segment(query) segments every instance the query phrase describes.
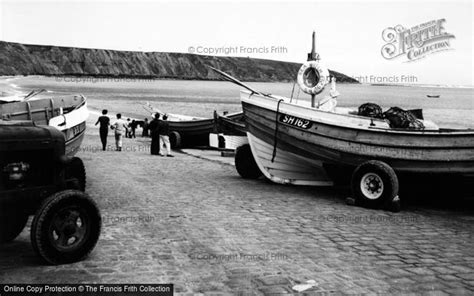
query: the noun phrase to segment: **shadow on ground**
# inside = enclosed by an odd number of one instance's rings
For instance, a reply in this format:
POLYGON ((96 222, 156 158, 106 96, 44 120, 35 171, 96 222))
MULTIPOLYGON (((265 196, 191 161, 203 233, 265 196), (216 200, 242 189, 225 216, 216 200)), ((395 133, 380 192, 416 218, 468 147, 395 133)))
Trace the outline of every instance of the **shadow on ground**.
MULTIPOLYGON (((44 262, 37 256, 28 240, 22 238, 18 238, 13 241, 8 243, 0 244, 0 254, 8 254, 8 256, 0 256, 0 266, 11 266, 13 265, 19 268, 30 266, 35 266, 44 265, 44 262)), ((26 229, 22 232, 25 233, 26 229)))
POLYGON ((414 207, 432 209, 439 209, 455 211, 474 214, 474 178, 454 176, 405 176, 400 179, 400 195, 405 205, 409 207, 414 207))

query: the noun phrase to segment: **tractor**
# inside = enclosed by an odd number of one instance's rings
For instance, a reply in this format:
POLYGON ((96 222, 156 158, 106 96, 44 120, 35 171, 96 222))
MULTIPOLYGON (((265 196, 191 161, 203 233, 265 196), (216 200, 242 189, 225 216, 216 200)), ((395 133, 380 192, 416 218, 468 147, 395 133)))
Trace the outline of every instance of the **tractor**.
POLYGON ((86 179, 84 164, 80 158, 65 155, 65 138, 62 132, 53 127, 36 125, 30 121, 8 121, 0 120, 0 245, 14 240, 26 226, 29 216, 34 215, 31 226, 30 238, 34 251, 49 264, 65 264, 83 260, 94 248, 99 238, 101 229, 101 214, 95 202, 85 193, 86 179))

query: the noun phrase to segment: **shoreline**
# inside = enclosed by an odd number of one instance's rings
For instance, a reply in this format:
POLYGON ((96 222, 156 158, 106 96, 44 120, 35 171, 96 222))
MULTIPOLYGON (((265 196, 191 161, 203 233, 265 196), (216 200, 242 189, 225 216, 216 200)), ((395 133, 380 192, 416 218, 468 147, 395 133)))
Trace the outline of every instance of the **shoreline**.
MULTIPOLYGON (((149 80, 150 81, 192 81, 215 82, 226 82, 221 79, 210 79, 195 77, 160 76, 144 75, 129 75, 125 74, 121 75, 104 75, 100 74, 96 75, 86 74, 59 74, 41 75, 36 74, 32 75, 0 75, 0 80, 27 78, 87 78, 80 81, 88 82, 89 79, 91 83, 95 79, 99 80, 101 79, 113 81, 115 79, 122 81, 129 79, 131 81, 149 80)), ((356 85, 382 87, 413 87, 428 88, 451 89, 474 89, 474 85, 448 85, 426 84, 413 84, 381 83, 367 83, 357 82, 337 81, 337 84, 348 85, 356 85)), ((266 83, 270 84, 275 83, 293 83, 293 80, 268 81, 256 80, 241 80, 242 82, 259 83, 266 83)))
MULTIPOLYGON (((81 74, 79 73, 75 74, 36 74, 28 75, 30 74, 22 75, 0 75, 0 79, 7 78, 5 79, 12 78, 12 79, 19 78, 52 77, 57 78, 55 77, 66 78, 72 77, 79 78, 102 79, 106 79, 115 80, 113 79, 123 80, 127 79, 134 80, 145 80, 158 81, 162 80, 183 81, 226 81, 218 78, 192 77, 168 76, 142 75, 132 75, 124 74, 116 75, 94 74, 81 74)), ((296 82, 293 80, 241 80, 242 82, 265 83, 291 83, 296 82)), ((356 85, 362 83, 358 82, 338 81, 338 84, 352 84, 356 85)))

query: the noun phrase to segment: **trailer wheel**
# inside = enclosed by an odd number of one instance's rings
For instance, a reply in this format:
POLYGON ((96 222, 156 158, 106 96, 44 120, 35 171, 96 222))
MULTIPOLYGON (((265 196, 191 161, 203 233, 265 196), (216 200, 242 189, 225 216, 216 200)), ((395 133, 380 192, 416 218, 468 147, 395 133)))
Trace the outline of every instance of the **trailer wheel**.
POLYGON ((169 135, 171 148, 176 149, 181 147, 182 143, 181 135, 176 131, 171 131, 169 135))
POLYGON ((66 178, 67 180, 76 179, 78 183, 79 184, 74 187, 78 187, 80 188, 75 188, 73 189, 78 189, 82 191, 85 191, 86 183, 86 174, 85 167, 82 160, 81 159, 77 157, 73 157, 71 161, 66 168, 66 178))
POLYGON ((357 202, 363 206, 374 208, 380 207, 389 203, 398 195, 399 185, 397 176, 392 168, 387 164, 383 162, 374 160, 363 163, 356 168, 352 176, 351 185, 353 195, 357 202))
POLYGON ((12 241, 21 233, 25 226, 27 222, 28 218, 28 214, 15 212, 14 213, 0 214, 0 243, 6 243, 12 241))
POLYGON ((57 193, 46 199, 41 206, 34 217, 31 229, 31 241, 34 249, 44 260, 50 264, 62 264, 76 262, 81 260, 88 256, 95 246, 100 235, 101 227, 101 217, 100 212, 95 202, 86 194, 77 190, 66 190, 57 193))
POLYGON ((255 161, 249 143, 241 146, 236 149, 235 160, 235 164, 237 171, 242 178, 246 179, 257 179, 263 175, 255 161))

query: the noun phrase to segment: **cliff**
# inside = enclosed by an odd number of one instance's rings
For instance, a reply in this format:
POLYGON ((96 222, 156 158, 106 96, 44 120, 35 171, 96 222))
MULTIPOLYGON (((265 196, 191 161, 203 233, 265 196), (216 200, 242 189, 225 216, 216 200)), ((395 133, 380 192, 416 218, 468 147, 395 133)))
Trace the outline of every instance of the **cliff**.
MULTIPOLYGON (((278 81, 292 81, 296 79, 296 75, 301 64, 270 60, 236 57, 211 56, 177 53, 117 51, 117 50, 90 49, 66 47, 37 45, 30 45, 0 41, 0 75, 36 75, 59 76, 67 75, 74 76, 105 76, 161 78, 215 80, 219 77, 206 66, 211 66, 220 69, 241 80, 269 82, 278 81)), ((329 71, 336 77, 338 82, 345 82, 358 83, 355 79, 335 71, 329 71)))

